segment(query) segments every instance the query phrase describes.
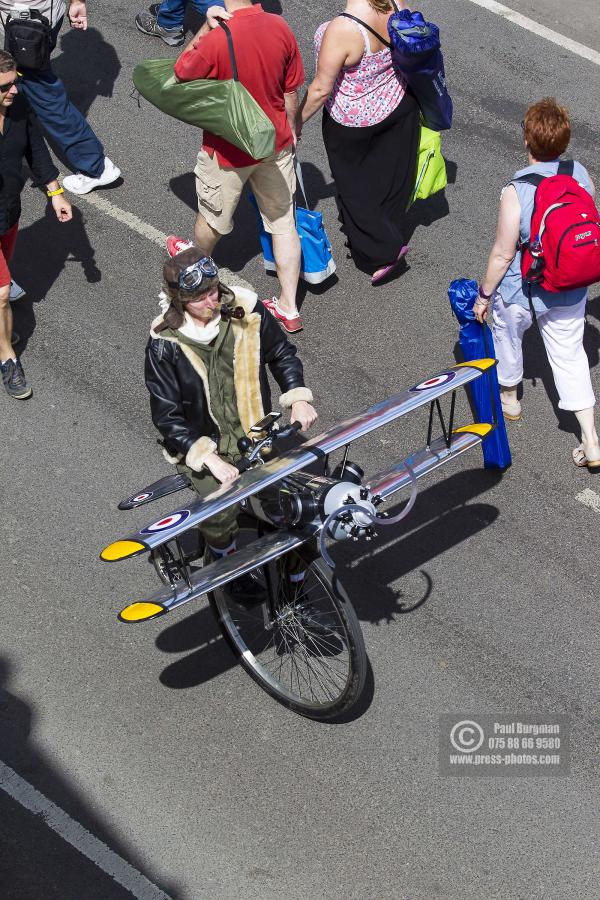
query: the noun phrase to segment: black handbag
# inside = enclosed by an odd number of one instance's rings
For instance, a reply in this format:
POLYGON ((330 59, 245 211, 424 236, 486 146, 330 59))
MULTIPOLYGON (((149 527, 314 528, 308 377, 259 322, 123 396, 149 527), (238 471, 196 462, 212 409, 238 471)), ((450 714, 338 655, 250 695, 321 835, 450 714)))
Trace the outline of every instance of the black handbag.
POLYGON ((13 56, 19 69, 40 70, 48 67, 50 60, 52 28, 51 22, 37 10, 32 9, 14 16, 9 14, 4 24, 5 38, 4 49, 13 56))

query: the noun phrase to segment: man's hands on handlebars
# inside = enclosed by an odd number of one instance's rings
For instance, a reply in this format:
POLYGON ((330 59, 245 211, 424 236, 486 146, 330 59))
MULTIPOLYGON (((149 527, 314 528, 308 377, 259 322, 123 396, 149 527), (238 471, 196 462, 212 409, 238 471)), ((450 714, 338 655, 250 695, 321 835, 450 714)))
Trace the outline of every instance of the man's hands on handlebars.
MULTIPOLYGON (((229 484, 239 478, 240 472, 244 471, 252 465, 252 460, 244 456, 235 466, 228 462, 217 454, 213 452, 206 457, 204 464, 218 482, 225 484, 229 484)), ((308 430, 317 418, 317 413, 313 406, 305 401, 296 401, 291 408, 291 419, 292 425, 282 430, 282 435, 289 430, 308 430)), ((255 454, 258 450, 258 445, 255 444, 255 454)))
POLYGON ((230 483, 239 478, 240 473, 237 468, 222 458, 217 454, 213 452, 204 460, 204 464, 214 477, 218 481, 222 483, 230 483))
POLYGON ((292 404, 290 418, 292 422, 300 422, 302 431, 307 431, 317 419, 317 413, 312 405, 305 401, 298 401, 292 404))

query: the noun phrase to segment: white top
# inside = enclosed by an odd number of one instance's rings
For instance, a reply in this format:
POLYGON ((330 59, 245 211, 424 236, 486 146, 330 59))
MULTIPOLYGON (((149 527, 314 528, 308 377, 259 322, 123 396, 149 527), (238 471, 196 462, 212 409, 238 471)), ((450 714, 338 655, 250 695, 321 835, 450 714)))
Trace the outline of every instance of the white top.
POLYGON ((65 14, 66 8, 66 4, 65 0, 0 0, 0 14, 4 20, 9 12, 14 16, 18 15, 19 8, 36 9, 50 20, 50 13, 52 13, 51 22, 53 27, 65 14))

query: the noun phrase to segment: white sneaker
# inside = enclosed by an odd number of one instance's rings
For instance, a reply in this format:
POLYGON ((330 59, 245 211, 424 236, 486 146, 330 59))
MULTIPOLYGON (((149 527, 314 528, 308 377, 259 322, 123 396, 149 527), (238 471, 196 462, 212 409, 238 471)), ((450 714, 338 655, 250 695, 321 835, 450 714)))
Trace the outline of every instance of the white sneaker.
POLYGON ((10 302, 14 302, 24 296, 26 293, 25 289, 24 289, 13 280, 11 280, 10 285, 10 293, 9 298, 10 302))
POLYGON ((68 176, 63 179, 63 187, 70 192, 81 195, 91 192, 93 189, 111 184, 119 178, 121 174, 120 169, 114 165, 108 157, 105 157, 105 165, 102 174, 97 178, 93 178, 80 173, 68 176))

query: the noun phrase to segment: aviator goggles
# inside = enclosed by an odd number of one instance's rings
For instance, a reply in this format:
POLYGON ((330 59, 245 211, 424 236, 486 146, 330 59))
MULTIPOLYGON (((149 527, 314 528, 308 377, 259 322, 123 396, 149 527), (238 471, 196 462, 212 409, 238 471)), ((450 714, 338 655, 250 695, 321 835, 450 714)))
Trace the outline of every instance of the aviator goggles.
POLYGON ((218 268, 214 261, 211 257, 201 257, 200 259, 180 272, 178 278, 176 286, 181 290, 185 292, 192 292, 197 291, 200 287, 204 278, 211 278, 218 275, 218 268))

